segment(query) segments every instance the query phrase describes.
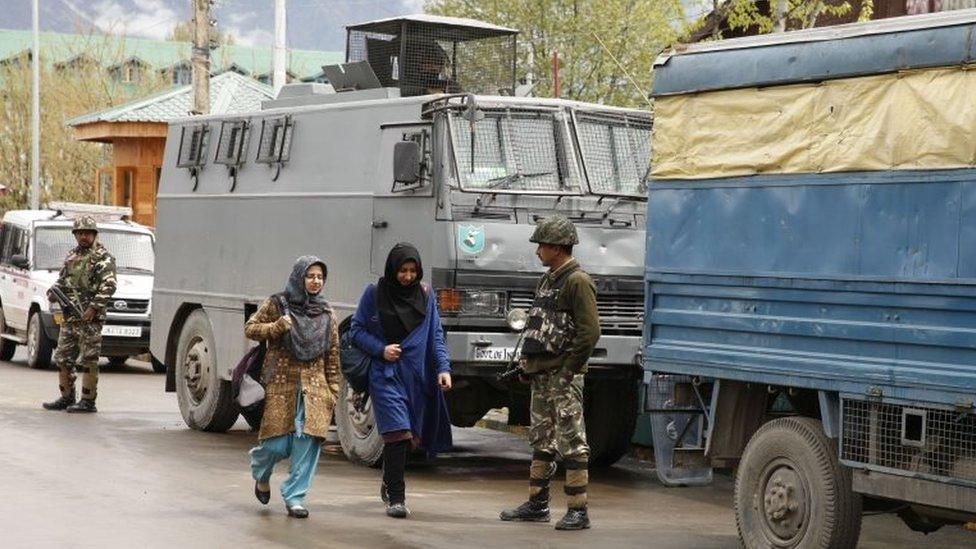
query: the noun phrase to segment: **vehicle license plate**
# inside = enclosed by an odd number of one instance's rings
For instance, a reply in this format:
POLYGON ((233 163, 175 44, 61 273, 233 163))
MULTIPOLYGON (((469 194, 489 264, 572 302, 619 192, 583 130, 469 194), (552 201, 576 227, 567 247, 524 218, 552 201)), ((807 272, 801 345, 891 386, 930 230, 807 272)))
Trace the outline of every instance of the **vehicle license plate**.
POLYGON ((107 325, 102 327, 102 336, 125 337, 141 337, 141 327, 137 326, 111 326, 107 325))
POLYGON ((474 348, 474 360, 495 361, 508 361, 514 355, 515 349, 511 347, 487 347, 483 348, 474 348))

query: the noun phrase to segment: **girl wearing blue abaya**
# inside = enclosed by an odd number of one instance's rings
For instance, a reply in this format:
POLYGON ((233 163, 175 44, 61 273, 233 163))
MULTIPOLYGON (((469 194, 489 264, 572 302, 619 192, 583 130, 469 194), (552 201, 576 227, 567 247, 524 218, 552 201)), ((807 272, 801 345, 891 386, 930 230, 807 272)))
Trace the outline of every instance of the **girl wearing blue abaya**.
POLYGON ((451 388, 450 366, 441 323, 435 302, 428 288, 422 284, 423 271, 419 252, 411 244, 399 243, 391 251, 387 259, 383 277, 365 289, 351 323, 351 335, 357 347, 372 357, 369 375, 369 391, 377 428, 384 439, 382 496, 387 505, 387 515, 396 518, 406 518, 404 473, 407 454, 411 448, 420 448, 431 454, 448 450, 452 447, 451 427, 443 392, 451 388))

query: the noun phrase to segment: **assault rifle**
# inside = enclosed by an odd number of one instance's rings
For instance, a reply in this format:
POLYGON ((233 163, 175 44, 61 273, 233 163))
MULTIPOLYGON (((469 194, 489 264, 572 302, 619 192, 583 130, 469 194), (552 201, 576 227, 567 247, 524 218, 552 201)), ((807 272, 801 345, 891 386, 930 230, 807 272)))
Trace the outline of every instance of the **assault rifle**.
POLYGON ((501 382, 508 382, 518 378, 526 373, 525 372, 520 362, 521 349, 525 333, 524 329, 517 342, 512 356, 503 372, 497 374, 496 379, 501 382))
POLYGON ((82 314, 79 306, 75 302, 71 300, 61 287, 57 285, 53 285, 49 290, 50 294, 54 297, 56 302, 60 305, 61 309, 66 316, 74 317, 78 319, 82 319, 82 314))

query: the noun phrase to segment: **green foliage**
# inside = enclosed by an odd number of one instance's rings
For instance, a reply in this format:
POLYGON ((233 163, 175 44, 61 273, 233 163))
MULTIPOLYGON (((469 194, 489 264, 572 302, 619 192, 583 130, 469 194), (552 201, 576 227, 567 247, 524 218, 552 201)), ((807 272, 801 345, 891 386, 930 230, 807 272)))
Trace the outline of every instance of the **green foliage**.
MULTIPOLYGON (((785 30, 794 30, 814 27, 820 17, 846 17, 853 13, 855 7, 851 0, 786 0, 785 30)), ((776 22, 776 7, 779 0, 769 0, 769 9, 761 9, 754 0, 727 0, 718 8, 725 11, 730 29, 739 30, 756 29, 760 34, 773 32, 776 22)), ((858 5, 858 21, 870 20, 873 13, 874 4, 873 0, 859 0, 858 5)))
POLYGON ((517 55, 518 79, 530 75, 535 84, 533 95, 540 96, 553 96, 552 55, 557 51, 561 64, 560 77, 561 97, 570 99, 621 106, 647 108, 653 61, 661 50, 677 40, 684 26, 684 14, 681 0, 428 0, 424 10, 432 14, 476 19, 521 30, 517 55))

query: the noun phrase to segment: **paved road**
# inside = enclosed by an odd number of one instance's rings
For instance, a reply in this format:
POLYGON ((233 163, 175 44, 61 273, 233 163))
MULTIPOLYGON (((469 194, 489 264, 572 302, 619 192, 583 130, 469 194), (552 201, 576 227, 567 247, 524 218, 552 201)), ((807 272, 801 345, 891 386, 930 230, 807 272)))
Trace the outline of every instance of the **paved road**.
MULTIPOLYGON (((208 434, 187 430, 178 412, 175 396, 163 392, 163 379, 143 364, 102 372, 97 415, 81 416, 41 410, 39 402, 56 396, 56 372, 29 370, 19 356, 0 368, 0 547, 124 547, 128 548, 187 547, 470 547, 573 546, 683 548, 737 548, 729 480, 721 477, 711 488, 666 489, 658 483, 652 471, 632 461, 591 475, 592 529, 581 533, 555 532, 549 524, 503 524, 496 519, 499 509, 524 499, 528 452, 523 442, 512 435, 480 429, 456 429, 457 452, 408 469, 408 503, 414 514, 406 522, 386 518, 377 494, 380 472, 348 464, 333 443, 323 458, 308 501, 311 517, 304 522, 286 517, 279 497, 263 508, 254 500, 245 453, 255 440, 242 421, 228 434, 208 434)), ((891 516, 866 517, 861 546, 869 548, 949 547, 976 546, 976 535, 949 527, 927 537, 911 532, 891 516)), ((562 495, 556 495, 556 509, 562 505, 562 495)), ((273 481, 283 479, 282 465, 273 481)))

